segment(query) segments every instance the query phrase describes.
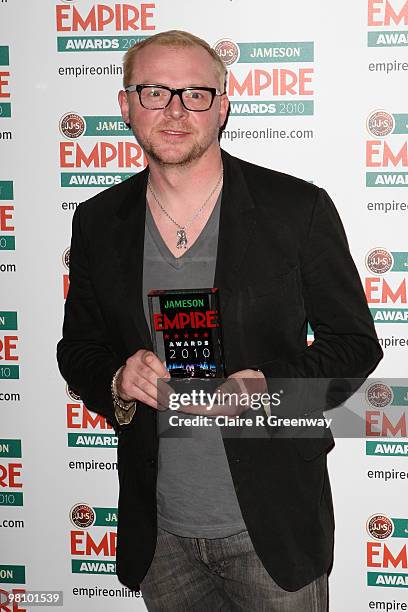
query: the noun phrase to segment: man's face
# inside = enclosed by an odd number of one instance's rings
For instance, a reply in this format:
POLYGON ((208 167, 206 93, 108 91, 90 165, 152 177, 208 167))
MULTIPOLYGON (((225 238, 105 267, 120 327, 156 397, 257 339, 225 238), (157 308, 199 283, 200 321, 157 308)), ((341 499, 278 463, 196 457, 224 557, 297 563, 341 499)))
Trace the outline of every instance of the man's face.
MULTIPOLYGON (((164 165, 185 165, 203 157, 218 149, 218 137, 219 129, 224 123, 228 108, 228 100, 225 95, 215 97, 212 107, 208 111, 198 112, 186 110, 176 94, 167 108, 159 110, 148 110, 141 106, 137 92, 126 93, 122 90, 118 96, 124 121, 130 124, 135 135, 148 157, 164 165)), ((173 88, 198 86, 214 87, 220 90, 219 78, 216 73, 214 61, 204 48, 198 46, 186 47, 171 47, 152 44, 139 52, 134 61, 131 84, 148 84, 163 85, 173 88)))

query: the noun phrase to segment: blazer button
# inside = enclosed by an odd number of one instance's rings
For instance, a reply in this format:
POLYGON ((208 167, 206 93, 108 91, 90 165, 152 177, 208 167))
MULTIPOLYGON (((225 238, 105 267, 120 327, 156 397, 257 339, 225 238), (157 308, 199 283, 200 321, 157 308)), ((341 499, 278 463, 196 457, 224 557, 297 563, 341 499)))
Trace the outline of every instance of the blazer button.
POLYGON ((240 464, 240 459, 239 458, 235 458, 234 461, 234 463, 238 464, 239 462, 240 464))
POLYGON ((147 462, 149 466, 154 467, 156 463, 156 460, 152 458, 148 458, 150 459, 147 459, 147 462))

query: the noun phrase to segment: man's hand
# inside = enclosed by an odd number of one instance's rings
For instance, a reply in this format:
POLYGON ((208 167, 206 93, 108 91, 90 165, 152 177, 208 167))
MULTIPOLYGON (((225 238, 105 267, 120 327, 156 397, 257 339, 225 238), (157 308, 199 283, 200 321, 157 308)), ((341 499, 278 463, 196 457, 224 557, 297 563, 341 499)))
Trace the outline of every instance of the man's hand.
POLYGON ((246 369, 237 372, 229 376, 225 381, 215 392, 221 396, 224 394, 230 394, 237 397, 237 401, 228 402, 226 401, 220 404, 216 404, 212 407, 205 405, 190 405, 179 408, 177 412, 184 412, 189 414, 202 415, 213 417, 218 416, 238 416, 243 412, 247 411, 250 407, 249 403, 239 400, 254 394, 262 394, 268 392, 267 384, 263 373, 259 371, 250 369, 246 369))
POLYGON ((124 401, 136 400, 140 401, 157 410, 165 410, 168 405, 168 394, 171 393, 171 388, 167 390, 163 384, 158 385, 157 379, 162 378, 170 379, 170 375, 164 365, 154 353, 145 349, 140 349, 133 355, 127 359, 126 364, 121 370, 118 375, 116 386, 119 395, 124 401))

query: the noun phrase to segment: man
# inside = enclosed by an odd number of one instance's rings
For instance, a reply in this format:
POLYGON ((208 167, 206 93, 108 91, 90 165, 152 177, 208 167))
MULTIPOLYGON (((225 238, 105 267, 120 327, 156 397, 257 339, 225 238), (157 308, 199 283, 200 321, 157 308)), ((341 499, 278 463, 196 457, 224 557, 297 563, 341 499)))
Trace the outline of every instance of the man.
POLYGON ((107 417, 118 431, 118 467, 120 484, 117 571, 120 580, 131 588, 141 588, 148 610, 221 610, 322 611, 326 609, 328 571, 332 562, 333 514, 325 456, 333 444, 332 438, 286 440, 221 437, 217 428, 204 440, 157 439, 157 418, 163 404, 155 383, 169 374, 154 352, 147 322, 146 295, 149 289, 219 287, 227 381, 253 381, 266 389, 266 378, 294 378, 367 377, 382 356, 357 272, 350 255, 342 225, 331 200, 323 190, 301 180, 238 160, 219 149, 218 135, 228 113, 224 65, 207 43, 187 33, 173 31, 156 35, 128 50, 124 65, 124 88, 118 96, 123 118, 130 125, 148 160, 148 169, 79 206, 74 216, 70 261, 70 288, 66 306, 63 337, 58 346, 59 368, 70 385, 79 392, 86 406, 107 417), (314 329, 315 342, 307 348, 306 333, 308 320, 314 329))

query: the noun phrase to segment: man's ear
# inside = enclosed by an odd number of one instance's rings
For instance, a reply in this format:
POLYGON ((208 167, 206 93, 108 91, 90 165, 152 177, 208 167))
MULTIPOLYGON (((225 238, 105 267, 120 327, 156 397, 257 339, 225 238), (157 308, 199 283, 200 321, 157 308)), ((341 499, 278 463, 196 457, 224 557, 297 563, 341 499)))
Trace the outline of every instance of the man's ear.
POLYGON ((124 90, 120 90, 118 96, 118 100, 121 111, 121 114, 124 122, 130 129, 129 116, 129 107, 127 94, 124 90))
POLYGON ((224 94, 221 98, 219 117, 219 126, 221 130, 225 125, 226 124, 229 113, 229 109, 230 105, 229 100, 226 94, 224 94))

